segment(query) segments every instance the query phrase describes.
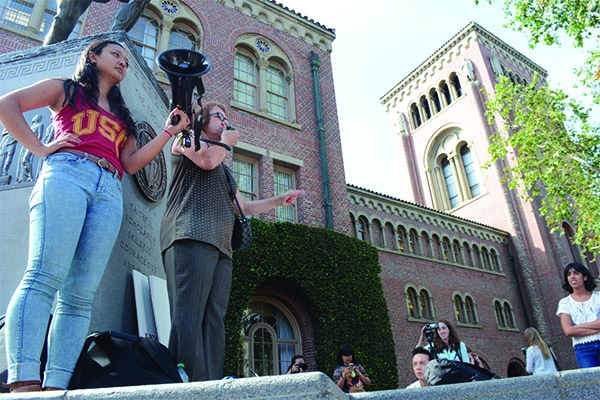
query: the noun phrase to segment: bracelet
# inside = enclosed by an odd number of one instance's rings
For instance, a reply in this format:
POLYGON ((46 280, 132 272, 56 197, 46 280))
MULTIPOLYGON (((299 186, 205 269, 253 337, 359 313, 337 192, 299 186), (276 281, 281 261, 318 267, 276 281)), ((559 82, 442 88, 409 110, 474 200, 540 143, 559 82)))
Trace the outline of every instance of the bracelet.
POLYGON ((173 137, 173 134, 166 129, 163 128, 162 132, 165 133, 171 138, 173 137))

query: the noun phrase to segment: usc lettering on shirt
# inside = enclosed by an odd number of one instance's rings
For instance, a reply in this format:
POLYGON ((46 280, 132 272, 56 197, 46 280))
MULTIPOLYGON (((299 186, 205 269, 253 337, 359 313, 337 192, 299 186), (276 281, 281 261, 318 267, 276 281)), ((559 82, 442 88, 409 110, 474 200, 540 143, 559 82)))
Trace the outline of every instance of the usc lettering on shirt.
POLYGON ((67 104, 56 114, 53 117, 55 129, 55 139, 66 132, 70 132, 78 135, 81 141, 74 149, 82 151, 107 160, 119 170, 120 176, 123 176, 123 170, 119 160, 119 154, 125 143, 127 136, 125 123, 119 118, 98 106, 97 109, 93 109, 83 103, 80 90, 76 98, 74 107, 67 104))
POLYGON ((120 120, 116 120, 112 117, 95 110, 85 110, 72 116, 73 124, 73 133, 74 133, 80 136, 92 134, 97 132, 113 143, 115 143, 115 150, 118 151, 122 147, 120 142, 124 142, 126 138, 126 132, 120 120))

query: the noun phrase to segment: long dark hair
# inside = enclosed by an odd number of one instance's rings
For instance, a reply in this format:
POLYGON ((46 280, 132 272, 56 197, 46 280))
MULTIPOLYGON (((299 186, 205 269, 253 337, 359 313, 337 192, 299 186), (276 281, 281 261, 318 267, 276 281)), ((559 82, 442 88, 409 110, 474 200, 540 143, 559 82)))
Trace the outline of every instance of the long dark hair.
POLYGON ((447 320, 442 319, 437 322, 440 323, 444 323, 448 327, 449 331, 448 341, 448 345, 443 341, 436 330, 436 334, 433 342, 435 347, 438 351, 442 351, 445 349, 453 350, 458 352, 460 348, 460 339, 455 327, 447 320))
POLYGON ((568 272, 572 269, 580 273, 587 278, 584 282, 584 286, 587 291, 592 292, 596 287, 595 278, 591 274, 587 267, 577 262, 573 262, 566 265, 564 269, 564 283, 561 287, 570 293, 573 293, 573 289, 568 281, 568 272))
MULTIPOLYGON (((105 47, 111 44, 123 47, 120 43, 110 40, 96 41, 87 46, 82 53, 74 74, 71 79, 66 79, 64 83, 65 99, 63 106, 68 102, 71 107, 75 108, 75 100, 81 88, 84 105, 98 110, 99 86, 98 71, 96 65, 92 63, 89 57, 89 52, 100 55, 105 47)), ((107 95, 111 111, 126 124, 127 135, 131 135, 136 136, 135 123, 129 110, 122 96, 119 85, 115 85, 109 91, 107 95)))

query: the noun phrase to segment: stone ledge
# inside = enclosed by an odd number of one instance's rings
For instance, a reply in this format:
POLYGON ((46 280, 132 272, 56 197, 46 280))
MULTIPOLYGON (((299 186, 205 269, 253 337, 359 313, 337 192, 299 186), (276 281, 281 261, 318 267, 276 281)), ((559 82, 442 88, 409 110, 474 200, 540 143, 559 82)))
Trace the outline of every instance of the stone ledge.
POLYGON ((384 400, 399 399, 465 399, 510 400, 517 398, 531 400, 579 400, 583 398, 597 398, 600 382, 600 368, 566 371, 548 375, 508 378, 490 381, 411 389, 402 389, 346 395, 337 387, 327 375, 317 372, 301 374, 226 380, 194 383, 98 389, 15 394, 5 394, 0 398, 11 399, 116 400, 125 399, 132 400, 184 400, 201 399, 205 400, 266 399, 288 400, 317 399, 329 400, 356 399, 384 400))

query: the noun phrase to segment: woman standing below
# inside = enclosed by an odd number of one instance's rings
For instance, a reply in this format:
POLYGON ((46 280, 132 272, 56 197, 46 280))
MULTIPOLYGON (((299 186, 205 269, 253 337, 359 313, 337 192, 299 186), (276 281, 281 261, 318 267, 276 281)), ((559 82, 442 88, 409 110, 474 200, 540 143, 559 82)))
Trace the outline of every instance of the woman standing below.
POLYGON ((557 372, 557 370, 549 348, 543 340, 537 330, 533 327, 529 327, 524 331, 526 344, 526 371, 531 374, 534 375, 553 373, 557 372))
POLYGON ((560 318, 562 329, 565 335, 571 337, 577 361, 579 368, 587 368, 600 366, 600 293, 594 290, 596 286, 594 279, 588 269, 580 263, 573 262, 567 265, 564 270, 564 278, 565 282, 562 287, 571 294, 560 300, 558 307, 557 314, 560 318))
POLYGON ((467 363, 471 363, 465 342, 461 342, 454 326, 448 320, 440 320, 438 323, 439 328, 435 330, 433 341, 433 347, 426 341, 425 334, 426 325, 422 328, 421 333, 417 347, 421 346, 430 351, 433 355, 439 359, 458 360, 467 363))
POLYGON ((363 367, 357 363, 352 347, 349 345, 342 346, 338 352, 337 359, 338 367, 336 367, 333 373, 333 380, 344 393, 351 393, 364 392, 364 386, 370 386, 371 381, 363 367))
POLYGON ((0 97, 0 121, 6 130, 33 154, 46 160, 30 197, 29 255, 24 277, 11 298, 6 315, 6 344, 8 364, 8 386, 12 392, 38 391, 43 389, 66 389, 89 330, 93 301, 119 231, 123 212, 121 178, 123 172, 133 174, 154 159, 171 137, 190 123, 188 117, 179 110, 171 113, 161 134, 140 149, 136 148, 135 125, 118 86, 126 75, 129 64, 125 49, 115 41, 96 41, 84 49, 73 79, 47 79, 0 97), (52 111, 55 139, 45 145, 30 128, 22 113, 47 106, 52 111), (48 355, 43 385, 40 380, 40 358, 54 299, 58 292, 57 303, 49 332, 48 355), (170 124, 170 116, 181 115, 181 121, 176 127, 170 124))

